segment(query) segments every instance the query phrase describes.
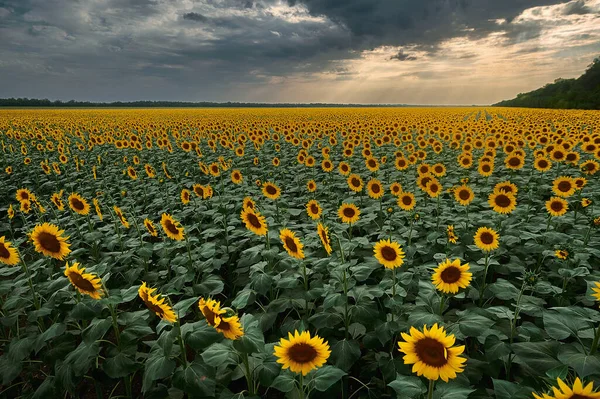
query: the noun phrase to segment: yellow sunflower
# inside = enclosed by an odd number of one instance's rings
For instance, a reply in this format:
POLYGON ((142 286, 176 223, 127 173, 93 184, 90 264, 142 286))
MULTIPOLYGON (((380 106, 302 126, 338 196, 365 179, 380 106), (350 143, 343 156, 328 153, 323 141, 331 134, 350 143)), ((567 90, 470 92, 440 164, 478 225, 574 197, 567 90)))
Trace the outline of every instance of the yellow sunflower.
POLYGON ((146 218, 144 220, 144 225, 151 236, 155 237, 159 234, 158 233, 154 224, 150 219, 146 218))
POLYGON ((90 209, 89 203, 82 196, 77 193, 71 193, 68 198, 69 205, 72 210, 78 214, 82 215, 86 215, 89 213, 90 209))
POLYGON ((589 198, 585 198, 585 197, 581 199, 581 206, 585 208, 592 204, 592 202, 589 198))
POLYGON ((414 208, 416 203, 414 194, 410 192, 402 192, 399 196, 397 202, 398 206, 402 209, 406 211, 410 211, 414 208))
POLYGON ((469 272, 470 268, 468 263, 461 265, 460 260, 456 259, 453 261, 447 259, 438 265, 438 267, 433 270, 434 272, 432 276, 432 282, 437 289, 442 292, 447 294, 449 293, 456 294, 460 288, 464 288, 468 287, 472 279, 472 273, 469 272))
POLYGON ((270 199, 275 200, 279 198, 281 194, 281 190, 278 186, 271 182, 264 182, 262 186, 262 192, 264 196, 270 199))
POLYGON ((281 363, 283 369, 289 369, 295 373, 302 373, 303 377, 311 371, 324 365, 329 357, 331 352, 328 343, 318 336, 311 337, 310 333, 307 331, 300 333, 296 330, 294 334, 288 333, 288 339, 281 338, 279 344, 274 347, 274 354, 277 358, 277 363, 281 363))
POLYGON ((306 206, 306 210, 309 217, 315 220, 319 219, 322 213, 322 209, 318 202, 315 200, 310 200, 307 204, 306 206))
POLYGON ((243 203, 242 208, 252 208, 254 211, 256 208, 256 204, 254 200, 249 196, 247 196, 243 199, 243 203))
POLYGON ((377 199, 381 198, 384 194, 384 190, 381 181, 377 179, 371 179, 367 184, 367 189, 369 197, 374 198, 372 199, 377 199))
POLYGON ((265 218, 257 211, 250 207, 243 207, 240 217, 245 224, 246 228, 251 231, 257 235, 262 236, 266 235, 268 230, 265 218))
POLYGON ((397 182, 393 182, 390 186, 390 190, 391 194, 395 196, 395 197, 399 197, 402 192, 402 188, 401 184, 397 182))
POLYGON ((18 201, 29 200, 31 200, 32 196, 33 196, 31 191, 27 188, 17 189, 15 196, 18 201))
POLYGON ((563 215, 567 212, 568 208, 568 203, 565 199, 558 197, 551 197, 545 204, 546 208, 549 214, 554 217, 563 215))
POLYGON ((103 219, 103 215, 101 211, 100 205, 98 199, 94 198, 93 200, 94 208, 95 206, 95 211, 100 221, 104 220, 103 219))
POLYGON ((313 180, 309 180, 307 183, 306 187, 309 192, 315 192, 317 188, 316 182, 313 180))
POLYGON ((227 339, 235 340, 244 335, 243 329, 239 320, 238 316, 234 314, 232 309, 220 307, 220 302, 212 299, 205 300, 204 298, 200 298, 198 304, 199 308, 206 320, 208 324, 224 335, 227 339))
POLYGON ((425 189, 426 193, 432 198, 437 198, 443 191, 443 189, 440 183, 437 179, 433 178, 427 182, 425 189))
POLYGON ((491 193, 488 200, 489 204, 495 212, 502 214, 508 214, 514 211, 516 207, 516 198, 513 194, 505 192, 491 193))
POLYGON ((385 267, 391 269, 403 266, 405 254, 400 246, 397 242, 393 242, 389 239, 386 240, 381 240, 375 244, 374 249, 374 255, 377 260, 385 267))
POLYGON ((360 212, 359 208, 355 205, 350 203, 343 203, 338 210, 338 215, 340 219, 341 219, 343 223, 353 224, 358 221, 360 216, 360 212))
POLYGON ((161 219, 160 223, 164 232, 169 238, 175 240, 180 241, 184 239, 184 227, 176 220, 170 215, 166 213, 161 214, 161 219))
POLYGON ((121 223, 125 228, 129 228, 130 226, 129 222, 127 220, 123 214, 122 210, 118 207, 116 205, 112 207, 116 215, 119 219, 121 223))
POLYGON ((181 201, 184 205, 189 204, 191 197, 191 192, 187 189, 182 189, 180 196, 181 201))
POLYGON ((7 211, 7 214, 9 219, 13 219, 15 215, 15 212, 13 207, 11 203, 7 211))
POLYGON ((62 199, 63 191, 62 189, 59 193, 53 193, 51 197, 51 201, 56 207, 59 211, 63 211, 64 209, 64 204, 62 199))
POLYGON ((544 157, 539 157, 534 160, 534 168, 539 171, 541 172, 545 172, 551 169, 552 165, 551 161, 544 157))
POLYGON ((560 249, 555 251, 555 257, 562 260, 566 260, 569 256, 569 252, 568 251, 563 249, 560 249))
POLYGON ((499 246, 499 234, 494 230, 490 228, 486 227, 480 227, 476 232, 474 236, 474 241, 476 246, 483 251, 488 252, 497 249, 499 246))
POLYGON ((583 382, 578 378, 575 379, 572 387, 569 386, 559 378, 557 378, 557 383, 559 387, 553 387, 553 397, 543 393, 541 397, 534 393, 533 396, 537 399, 596 399, 600 398, 600 392, 594 391, 593 382, 589 382, 584 388, 583 382))
POLYGON ((303 249, 303 245, 300 241, 296 236, 294 232, 286 228, 280 230, 280 238, 282 242, 284 247, 290 256, 299 259, 303 259, 304 257, 303 249))
POLYGON ((364 183, 360 176, 357 174, 351 174, 347 179, 347 183, 349 188, 354 192, 358 192, 362 191, 364 183))
POLYGON ((68 236, 63 236, 64 230, 59 230, 58 226, 49 223, 45 223, 36 225, 29 235, 32 242, 33 242, 36 251, 45 255, 62 261, 71 251, 67 242, 68 236))
POLYGON ((23 213, 28 214, 31 210, 31 201, 29 200, 22 200, 20 203, 20 211, 23 213))
POLYGON ((493 191, 494 193, 498 193, 504 191, 504 192, 513 194, 516 198, 518 191, 518 187, 514 184, 509 181, 503 181, 505 182, 500 182, 496 184, 493 191))
POLYGON ((331 240, 330 242, 328 227, 327 227, 321 223, 318 223, 317 227, 317 231, 320 239, 323 245, 323 246, 329 256, 332 252, 331 240))
POLYGON ((454 190, 454 195, 455 199, 459 204, 463 206, 467 206, 473 201, 474 197, 474 192, 468 185, 464 184, 454 190))
POLYGON ((16 248, 12 247, 11 242, 5 240, 5 235, 0 238, 0 262, 7 265, 12 266, 18 264, 19 260, 19 256, 16 248))
POLYGON ((595 287, 591 287, 594 292, 592 295, 596 300, 596 301, 600 301, 600 282, 594 282, 595 287))
POLYGON ((234 184, 241 184, 243 181, 243 177, 240 170, 236 169, 234 169, 231 173, 231 179, 234 184))
POLYGON ((583 162, 580 167, 582 172, 588 175, 593 175, 597 173, 600 168, 600 164, 597 162, 593 160, 588 160, 584 162, 583 162))
POLYGON ((145 282, 143 282, 138 291, 138 294, 150 311, 151 311, 163 320, 173 323, 177 321, 177 317, 172 308, 166 301, 166 298, 161 298, 159 294, 152 294, 157 289, 147 287, 145 282))
POLYGON ((64 273, 68 278, 72 285, 82 294, 87 295, 96 300, 100 299, 104 293, 101 280, 97 275, 89 273, 85 273, 85 268, 79 268, 79 263, 75 262, 70 267, 67 261, 64 273))
POLYGON ((457 374, 463 372, 464 364, 467 359, 459 356, 464 352, 464 346, 453 346, 455 342, 455 338, 453 334, 447 335, 443 327, 438 327, 437 323, 429 329, 425 325, 422 332, 413 327, 410 328, 410 335, 405 333, 401 334, 405 342, 398 342, 399 350, 405 354, 403 358, 405 364, 413 364, 412 371, 419 376, 424 376, 428 379, 434 381, 440 378, 447 383, 451 379, 456 378, 457 374))
POLYGON ((200 184, 194 184, 193 186, 193 190, 197 197, 204 198, 205 196, 205 186, 204 186, 200 184))
POLYGON ((577 186, 574 179, 570 177, 562 176, 554 180, 552 190, 555 194, 561 197, 568 197, 574 194, 577 189, 577 186))
POLYGON ((351 171, 351 168, 349 164, 345 162, 340 162, 340 164, 338 166, 338 170, 340 174, 344 176, 348 175, 351 171))

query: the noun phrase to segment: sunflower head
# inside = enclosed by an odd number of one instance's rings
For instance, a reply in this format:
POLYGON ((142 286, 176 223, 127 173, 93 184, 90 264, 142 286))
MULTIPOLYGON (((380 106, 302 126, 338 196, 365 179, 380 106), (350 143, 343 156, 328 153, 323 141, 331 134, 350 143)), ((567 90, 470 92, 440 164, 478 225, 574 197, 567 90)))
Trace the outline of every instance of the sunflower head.
POLYGON ((243 207, 242 211, 240 216, 245 225, 247 229, 260 236, 266 235, 268 231, 266 222, 265 217, 260 214, 260 212, 251 207, 243 207))
POLYGON ((164 232, 169 238, 175 240, 180 241, 184 239, 184 227, 169 214, 163 213, 161 216, 161 220, 160 222, 164 232))
POLYGON ((274 354, 277 358, 277 363, 281 363, 283 369, 289 369, 295 373, 302 373, 303 377, 311 371, 324 365, 329 357, 331 352, 328 343, 318 336, 311 337, 310 333, 306 331, 300 333, 296 330, 293 335, 288 332, 288 339, 282 338, 279 343, 274 348, 274 354))
POLYGON ((486 227, 480 227, 476 232, 474 237, 475 245, 484 252, 488 252, 497 249, 499 246, 499 234, 494 230, 490 228, 486 227))
POLYGON ((75 288, 82 294, 87 295, 96 300, 100 299, 104 294, 101 280, 97 275, 89 273, 85 273, 85 268, 80 268, 79 263, 75 262, 70 267, 67 261, 64 273, 75 288))
POLYGON ((558 197, 552 197, 545 203, 546 209, 551 216, 555 217, 559 216, 563 216, 567 212, 568 208, 568 202, 564 198, 558 197))
POLYGON ((11 266, 15 265, 19 263, 19 256, 16 248, 12 247, 11 242, 5 240, 5 235, 0 238, 0 263, 2 263, 11 266))
POLYGON ((394 242, 389 239, 386 240, 381 240, 375 244, 374 249, 374 255, 377 260, 385 267, 391 269, 403 266, 405 253, 397 242, 394 242))
POLYGON ((410 192, 402 192, 398 197, 397 203, 400 208, 406 211, 410 211, 414 208, 416 203, 414 194, 410 192))
POLYGON ((271 182, 264 182, 263 185, 262 192, 264 196, 272 200, 275 200, 279 198, 281 194, 281 191, 279 187, 275 184, 271 182))
POLYGON ((456 259, 452 261, 450 259, 446 259, 445 261, 439 264, 437 268, 435 268, 432 277, 432 281, 435 287, 440 291, 447 294, 456 294, 460 288, 465 288, 469 286, 472 278, 472 273, 469 272, 469 264, 461 264, 460 260, 456 259))
POLYGON ((356 223, 359 219, 360 215, 360 210, 356 205, 349 203, 343 203, 338 210, 338 215, 340 219, 341 219, 343 223, 352 224, 356 223))
POLYGON ((488 202, 494 211, 501 214, 508 214, 514 211, 516 207, 516 198, 513 194, 508 192, 501 191, 499 192, 493 192, 489 197, 488 202))
POLYGON ((75 212, 81 215, 86 215, 89 213, 90 209, 89 203, 82 196, 77 193, 71 193, 68 198, 68 202, 71 209, 75 212))
POLYGON ((332 254, 332 249, 331 242, 330 240, 328 227, 327 227, 321 223, 318 223, 317 228, 317 232, 321 241, 322 244, 328 255, 332 254))
POLYGON ((577 189, 577 185, 574 178, 569 177, 565 176, 561 176, 554 180, 552 188, 553 192, 558 196, 563 197, 568 197, 574 194, 577 189))
POLYGON ((68 236, 64 236, 64 230, 59 230, 58 226, 48 223, 44 223, 42 224, 36 225, 29 235, 30 239, 33 243, 36 251, 45 255, 62 261, 71 251, 67 242, 68 236))
POLYGON ((306 210, 308 215, 311 219, 316 220, 320 218, 322 213, 322 209, 318 202, 315 200, 311 200, 307 203, 306 208, 306 210))
POLYGON ((286 228, 280 230, 280 238, 284 247, 289 255, 297 259, 304 259, 303 245, 300 241, 296 236, 294 232, 286 228))

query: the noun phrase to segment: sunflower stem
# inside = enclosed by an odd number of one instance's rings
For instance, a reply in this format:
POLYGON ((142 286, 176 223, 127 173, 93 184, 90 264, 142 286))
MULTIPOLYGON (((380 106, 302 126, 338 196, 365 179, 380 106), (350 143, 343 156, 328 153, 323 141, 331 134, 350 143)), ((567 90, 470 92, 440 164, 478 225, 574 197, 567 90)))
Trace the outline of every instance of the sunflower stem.
POLYGON ((427 397, 429 399, 433 399, 433 395, 435 383, 435 380, 429 380, 428 394, 427 397))
POLYGON ((304 399, 305 398, 304 385, 304 376, 301 372, 300 374, 299 389, 298 394, 299 392, 299 397, 300 399, 304 399))
MULTIPOLYGON (((113 305, 109 303, 108 306, 109 309, 111 314, 112 320, 113 329, 115 333, 115 335, 117 342, 117 346, 120 350, 121 346, 120 333, 118 325, 118 321, 116 313, 116 311, 113 305)), ((109 292, 106 290, 105 288, 105 292, 109 292)))
POLYGON ((250 396, 252 396, 256 394, 255 389, 255 387, 253 379, 253 375, 250 370, 249 363, 248 355, 247 353, 243 353, 241 357, 244 365, 245 370, 244 372, 246 379, 248 388, 248 392, 250 396))
POLYGON ((24 259, 19 252, 19 255, 23 269, 27 277, 29 288, 30 288, 33 299, 34 307, 35 305, 36 310, 40 310, 40 305, 37 296, 32 280, 30 272, 24 259))
POLYGON ((186 234, 185 237, 187 251, 188 255, 189 263, 189 268, 192 269, 193 262, 192 259, 190 246, 188 236, 188 234, 186 234))
POLYGON ((481 307, 483 303, 483 296, 486 286, 486 282, 489 264, 489 252, 486 251, 485 258, 485 265, 482 283, 481 284, 479 292, 479 306, 481 307))
POLYGON ((183 339, 181 333, 181 326, 180 322, 179 315, 177 315, 176 327, 178 336, 177 335, 179 346, 180 346, 181 356, 181 360, 184 367, 185 368, 187 368, 187 359, 185 347, 183 339))
POLYGON ((408 246, 412 245, 411 244, 412 238, 413 225, 414 221, 414 217, 411 217, 410 224, 409 234, 408 239, 408 246))
POLYGON ((590 351, 590 355, 594 355, 596 353, 600 339, 600 325, 596 328, 594 338, 590 351))

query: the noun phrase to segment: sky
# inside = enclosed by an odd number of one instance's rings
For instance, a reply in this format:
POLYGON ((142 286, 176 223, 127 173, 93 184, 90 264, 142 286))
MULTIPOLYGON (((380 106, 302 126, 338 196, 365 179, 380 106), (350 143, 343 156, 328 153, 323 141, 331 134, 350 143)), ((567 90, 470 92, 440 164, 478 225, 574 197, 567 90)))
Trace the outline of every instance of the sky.
POLYGON ((0 0, 0 97, 20 97, 91 101, 128 101, 139 100, 433 104, 490 104, 538 88, 559 78, 571 78, 581 75, 594 58, 600 56, 600 0, 555 1, 551 0, 0 0))

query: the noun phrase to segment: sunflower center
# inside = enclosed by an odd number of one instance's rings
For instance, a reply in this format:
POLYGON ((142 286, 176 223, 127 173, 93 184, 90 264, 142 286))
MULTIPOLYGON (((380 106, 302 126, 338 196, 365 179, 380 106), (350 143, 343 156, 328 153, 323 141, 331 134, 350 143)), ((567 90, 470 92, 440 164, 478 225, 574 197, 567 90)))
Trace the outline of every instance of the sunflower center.
POLYGON ((315 204, 311 204, 311 213, 316 214, 318 214, 319 210, 317 205, 315 204))
POLYGON ((538 166, 541 168, 546 168, 548 166, 548 162, 545 160, 541 160, 538 162, 538 166))
POLYGON ((267 193, 271 195, 275 195, 277 192, 276 188, 274 187, 275 186, 267 185, 265 189, 267 193))
POLYGON ((439 368, 447 364, 447 351, 445 347, 438 341, 432 338, 425 337, 415 343, 415 348, 417 355, 422 362, 429 366, 439 368))
POLYGON ((495 199, 495 201, 496 205, 502 208, 506 208, 510 206, 512 202, 510 198, 507 195, 503 194, 499 194, 495 199))
POLYGON ((230 323, 227 322, 222 319, 221 320, 221 321, 217 327, 220 330, 226 331, 230 331, 231 330, 231 326, 230 323))
POLYGON ((436 184, 434 183, 429 185, 429 190, 433 193, 435 193, 439 191, 439 186, 436 184))
POLYGON ((483 232, 480 237, 481 242, 487 245, 489 245, 493 243, 494 241, 494 237, 491 233, 487 232, 483 232))
POLYGON ((261 222, 260 221, 257 216, 251 213, 250 212, 247 216, 247 218, 249 222, 253 227, 257 228, 261 228, 262 226, 261 222))
POLYGON ((61 248, 60 242, 56 236, 50 233, 46 232, 41 232, 38 237, 38 241, 43 248, 49 252, 54 253, 59 253, 61 248))
POLYGON ((328 240, 329 241, 327 236, 325 230, 323 230, 320 232, 320 236, 322 241, 326 246, 328 244, 328 240))
POLYGON ((407 206, 411 205, 412 203, 412 198, 409 196, 406 196, 402 197, 402 203, 407 206))
POLYGON ((511 186, 505 185, 507 186, 501 186, 499 187, 499 191, 503 191, 507 193, 512 193, 512 191, 513 191, 511 186))
POLYGON ((296 344, 292 346, 288 349, 288 354, 291 360, 297 363, 308 363, 314 360, 317 356, 317 352, 314 347, 306 343, 299 343, 301 344, 296 344))
POLYGON ((87 292, 95 292, 96 290, 93 284, 82 276, 81 274, 77 273, 70 273, 69 276, 70 279, 75 286, 80 289, 87 292))
POLYGON ((591 397, 589 396, 577 394, 575 394, 571 396, 570 395, 569 399, 591 399, 591 397))
POLYGON ((166 219, 165 224, 168 231, 175 235, 179 234, 179 230, 172 221, 166 219))
POLYGON ((369 166, 371 167, 375 167, 376 165, 374 161, 370 160, 369 162, 369 166))
POLYGON ((460 269, 454 266, 450 266, 442 271, 441 275, 441 279, 446 283, 451 284, 457 282, 459 279, 460 281, 461 273, 460 269))
POLYGON ((71 201, 72 206, 77 210, 82 210, 84 209, 84 205, 80 200, 76 198, 72 198, 71 201))
POLYGON ((348 218, 353 218, 355 215, 355 211, 353 208, 347 207, 346 206, 343 211, 344 216, 348 218))
POLYGON ((161 318, 163 318, 164 314, 164 309, 159 306, 154 304, 149 301, 147 301, 146 304, 149 309, 156 314, 161 318))
POLYGON ((356 187, 359 187, 360 185, 360 181, 358 179, 354 178, 351 181, 352 185, 356 187))
POLYGON ((460 190, 459 193, 459 197, 461 200, 465 200, 465 201, 469 199, 470 197, 470 193, 466 190, 460 190))
POLYGON ((7 259, 10 257, 10 253, 6 247, 5 247, 4 243, 0 243, 0 258, 7 259))
POLYGON ((430 180, 431 182, 431 178, 429 177, 424 177, 422 180, 422 184, 425 186, 430 180))
POLYGON ((489 165, 485 164, 483 165, 482 166, 482 171, 485 172, 489 172, 491 169, 489 165))
POLYGON ((298 248, 293 238, 289 237, 285 237, 285 243, 287 247, 290 251, 295 253, 296 252, 298 251, 298 248))
POLYGON ((509 159, 509 164, 512 166, 516 166, 520 165, 520 158, 517 157, 513 157, 509 159))
POLYGON ((380 192, 381 190, 380 186, 376 184, 373 184, 371 188, 374 194, 375 192, 376 194, 380 192))
POLYGON ((197 196, 203 196, 203 189, 201 188, 195 188, 194 191, 195 192, 197 196))
POLYGON ((553 201, 551 204, 551 209, 556 212, 558 212, 562 210, 563 209, 563 205, 562 202, 558 201, 553 201))
POLYGON ((558 190, 562 192, 567 192, 571 190, 571 183, 567 181, 560 181, 558 185, 558 190))
POLYGON ((397 256, 396 250, 394 248, 387 246, 385 246, 381 248, 381 254, 383 258, 387 261, 392 261, 396 260, 397 256))
POLYGON ((203 314, 207 321, 211 326, 215 326, 215 314, 212 310, 207 307, 205 307, 202 311, 203 314))

